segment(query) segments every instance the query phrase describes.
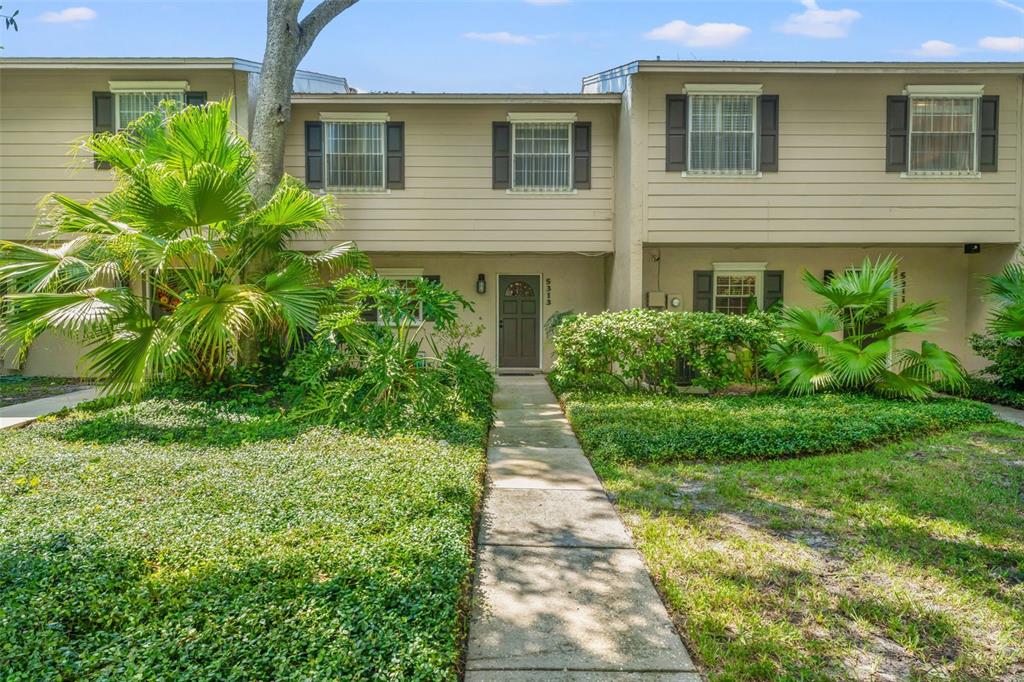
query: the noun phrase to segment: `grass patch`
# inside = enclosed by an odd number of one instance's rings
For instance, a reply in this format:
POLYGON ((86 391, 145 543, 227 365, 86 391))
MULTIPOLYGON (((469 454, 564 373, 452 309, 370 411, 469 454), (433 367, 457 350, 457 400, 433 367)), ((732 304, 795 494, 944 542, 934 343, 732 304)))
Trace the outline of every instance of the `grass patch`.
POLYGON ((89 387, 88 383, 76 378, 48 377, 27 377, 16 375, 0 377, 0 407, 6 406, 80 390, 89 387))
POLYGON ((455 679, 462 625, 461 609, 471 558, 469 546, 474 510, 481 494, 482 444, 459 445, 423 436, 370 437, 323 427, 301 430, 274 410, 154 399, 138 404, 74 412, 21 431, 0 432, 0 668, 9 679, 455 679))
POLYGON ((727 397, 667 396, 644 394, 568 394, 563 397, 567 414, 585 450, 595 459, 657 462, 682 459, 720 461, 837 452, 992 419, 990 408, 978 403, 954 398, 929 400, 924 402, 895 401, 864 395, 823 394, 803 397, 789 397, 772 394, 727 397))
POLYGON ((595 466, 620 508, 689 646, 711 680, 1019 679, 1024 666, 1024 429, 999 422, 852 453, 770 461, 640 465, 596 457, 595 466))

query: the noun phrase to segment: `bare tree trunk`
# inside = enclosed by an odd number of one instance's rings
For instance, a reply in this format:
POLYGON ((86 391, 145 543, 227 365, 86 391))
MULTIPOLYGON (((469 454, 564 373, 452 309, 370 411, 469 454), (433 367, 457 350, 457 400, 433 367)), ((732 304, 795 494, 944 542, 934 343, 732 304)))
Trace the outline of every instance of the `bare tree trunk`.
POLYGON ((290 120, 291 108, 290 100, 293 80, 298 66, 323 28, 340 13, 354 4, 358 0, 323 0, 300 21, 298 15, 304 0, 268 0, 267 36, 251 139, 257 154, 257 172, 254 190, 257 200, 264 201, 271 195, 283 176, 283 162, 286 130, 290 120))

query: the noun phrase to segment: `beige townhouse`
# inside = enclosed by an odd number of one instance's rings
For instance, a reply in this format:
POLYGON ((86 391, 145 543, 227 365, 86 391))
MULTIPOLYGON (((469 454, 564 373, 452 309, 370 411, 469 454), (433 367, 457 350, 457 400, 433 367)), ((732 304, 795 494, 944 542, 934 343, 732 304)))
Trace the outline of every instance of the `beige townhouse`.
MULTIPOLYGON (((556 313, 649 306, 674 310, 745 311, 752 297, 765 308, 780 298, 791 303, 811 303, 799 279, 804 268, 823 278, 872 256, 894 252, 902 258, 908 298, 942 300, 947 323, 935 337, 977 367, 965 337, 983 326, 985 314, 976 279, 1011 259, 1021 241, 1022 191, 1018 165, 1024 64, 683 62, 639 61, 585 78, 581 94, 366 94, 349 92, 342 79, 304 73, 297 79, 286 151, 286 170, 316 190, 335 195, 342 215, 330 240, 352 239, 369 254, 380 272, 396 279, 430 277, 460 291, 475 305, 464 321, 481 332, 472 342, 501 371, 545 370, 552 358, 543 325, 556 313)), ((69 161, 65 152, 74 139, 93 130, 114 129, 168 95, 189 102, 232 96, 240 131, 246 132, 259 66, 238 60, 30 60, 0 59, 0 231, 5 238, 30 239, 36 201, 52 190, 84 198, 109 188, 109 177, 87 159, 69 161)), ((43 339, 30 354, 26 373, 74 374, 77 351, 54 339, 43 339)))

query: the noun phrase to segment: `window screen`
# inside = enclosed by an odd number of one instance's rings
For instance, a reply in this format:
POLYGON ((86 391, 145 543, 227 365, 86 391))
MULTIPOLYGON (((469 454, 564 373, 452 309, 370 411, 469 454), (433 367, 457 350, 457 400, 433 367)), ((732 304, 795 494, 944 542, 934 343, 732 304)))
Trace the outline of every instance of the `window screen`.
POLYGON ((756 173, 756 97, 749 95, 695 95, 689 98, 689 148, 688 172, 701 173, 756 173))
POLYGON ((383 189, 385 185, 385 124, 382 120, 368 122, 330 122, 324 124, 325 138, 325 177, 327 186, 335 188, 352 189, 383 189))
POLYGON ((978 99, 974 97, 911 97, 909 172, 946 174, 973 173, 976 169, 977 140, 976 133, 978 99))
POLYGON ((572 186, 571 168, 572 162, 571 123, 545 122, 541 123, 514 123, 512 127, 513 137, 513 189, 540 191, 563 191, 570 190, 572 186))
POLYGON ((156 110, 162 101, 169 100, 182 104, 184 103, 184 93, 180 91, 138 91, 134 92, 124 92, 116 93, 117 107, 116 126, 118 130, 127 127, 130 123, 149 112, 156 110))
POLYGON ((751 300, 757 301, 759 275, 755 273, 739 273, 715 274, 714 307, 715 312, 730 314, 742 315, 747 313, 751 300))

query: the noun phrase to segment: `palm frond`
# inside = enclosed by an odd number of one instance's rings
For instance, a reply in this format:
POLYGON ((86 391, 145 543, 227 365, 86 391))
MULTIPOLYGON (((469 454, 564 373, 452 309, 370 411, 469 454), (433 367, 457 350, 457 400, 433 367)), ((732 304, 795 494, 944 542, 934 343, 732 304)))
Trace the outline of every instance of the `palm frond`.
POLYGON ((804 395, 827 389, 835 385, 836 381, 832 373, 823 362, 821 357, 814 350, 806 349, 788 353, 773 362, 780 386, 784 391, 792 395, 804 395))
POLYGON ((297 342, 301 332, 310 334, 315 330, 321 309, 331 298, 330 290, 314 286, 318 276, 315 270, 303 261, 293 261, 282 270, 267 275, 263 283, 263 291, 285 324, 287 343, 288 347, 297 342))
POLYGON ((144 314, 135 314, 122 319, 112 326, 109 336, 99 341, 82 357, 91 374, 105 378, 104 392, 109 394, 139 396, 152 381, 164 375, 167 367, 172 366, 180 352, 167 332, 168 318, 154 319, 144 314))
POLYGON ((928 384, 918 379, 901 374, 897 374, 889 370, 882 370, 872 384, 870 389, 887 398, 904 399, 919 401, 932 396, 934 392, 928 384))
POLYGON ((24 292, 53 290, 57 288, 73 289, 82 286, 93 278, 92 266, 79 255, 91 244, 87 237, 79 237, 52 247, 45 247, 0 240, 0 287, 8 287, 24 292))
POLYGON ((835 377, 838 384, 850 388, 860 388, 871 382, 885 367, 890 348, 887 341, 876 341, 863 348, 856 344, 846 341, 831 346, 825 359, 824 364, 835 377))
POLYGON ((955 389, 963 387, 966 383, 966 373, 956 356, 931 342, 922 341, 920 353, 909 349, 901 349, 898 353, 897 365, 900 369, 899 375, 929 384, 933 382, 937 382, 955 389))

